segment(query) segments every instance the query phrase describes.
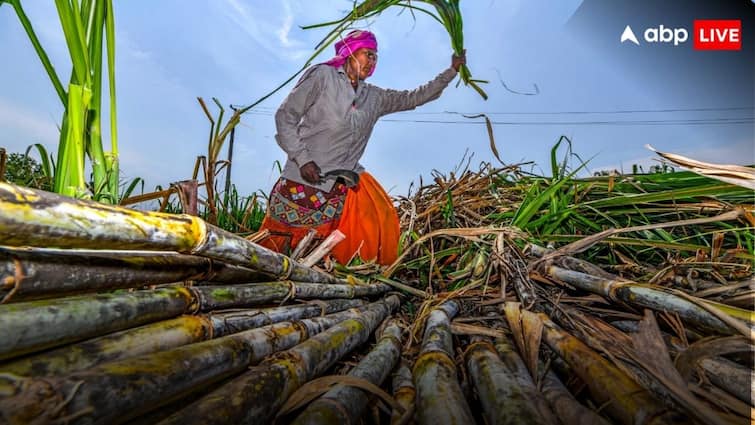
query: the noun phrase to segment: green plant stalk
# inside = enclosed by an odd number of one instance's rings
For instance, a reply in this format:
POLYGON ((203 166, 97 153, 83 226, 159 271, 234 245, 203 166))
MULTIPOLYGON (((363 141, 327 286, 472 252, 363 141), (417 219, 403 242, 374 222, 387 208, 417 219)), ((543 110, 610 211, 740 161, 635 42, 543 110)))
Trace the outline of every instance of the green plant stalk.
POLYGON ((58 149, 58 160, 54 186, 55 192, 60 193, 65 196, 80 197, 86 196, 86 188, 84 172, 85 134, 86 111, 90 103, 92 94, 90 90, 78 84, 69 84, 67 109, 64 115, 63 129, 58 149))
POLYGON ((91 73, 94 77, 91 81, 92 99, 87 112, 87 126, 86 151, 91 160, 93 183, 92 192, 96 201, 117 204, 117 191, 115 200, 111 197, 107 185, 108 166, 102 145, 101 126, 102 102, 102 68, 103 62, 102 51, 103 31, 105 12, 105 1, 94 1, 90 4, 91 10, 89 17, 85 23, 87 28, 87 41, 89 62, 92 66, 91 73))
POLYGON ((7 0, 14 8, 18 17, 45 69, 64 107, 57 156, 58 160, 53 173, 53 191, 70 196, 87 197, 92 195, 99 201, 117 203, 119 186, 117 150, 114 56, 114 22, 111 0, 72 1, 66 0, 56 0, 55 4, 73 68, 67 94, 19 1, 7 0), (103 152, 101 139, 102 59, 102 38, 103 26, 107 31, 108 43, 108 62, 109 74, 112 153, 103 152), (92 165, 93 191, 88 193, 85 175, 85 154, 89 156, 92 165))

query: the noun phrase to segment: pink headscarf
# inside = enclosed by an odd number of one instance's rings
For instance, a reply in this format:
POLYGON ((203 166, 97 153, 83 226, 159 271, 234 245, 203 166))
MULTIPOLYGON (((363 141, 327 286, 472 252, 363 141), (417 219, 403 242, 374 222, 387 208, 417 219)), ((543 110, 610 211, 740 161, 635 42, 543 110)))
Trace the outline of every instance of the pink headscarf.
MULTIPOLYGON (((372 49, 377 51, 377 41, 375 35, 369 31, 359 30, 354 30, 347 34, 346 37, 339 41, 335 44, 336 56, 323 63, 337 68, 343 66, 347 59, 351 55, 361 48, 365 48, 372 49)), ((371 76, 376 68, 376 64, 371 69, 368 76, 371 76)))

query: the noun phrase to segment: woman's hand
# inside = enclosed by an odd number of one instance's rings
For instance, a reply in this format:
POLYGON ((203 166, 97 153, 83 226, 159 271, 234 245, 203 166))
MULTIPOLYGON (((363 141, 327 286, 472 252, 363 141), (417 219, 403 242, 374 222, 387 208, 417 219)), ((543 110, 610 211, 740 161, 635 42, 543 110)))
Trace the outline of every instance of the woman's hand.
POLYGON ((310 161, 302 166, 300 169, 300 173, 306 182, 313 184, 319 183, 321 179, 320 175, 321 171, 319 166, 313 161, 310 161))
POLYGON ((466 64, 466 49, 464 49, 460 55, 453 54, 452 57, 451 67, 455 69, 458 72, 461 66, 465 64, 466 64))

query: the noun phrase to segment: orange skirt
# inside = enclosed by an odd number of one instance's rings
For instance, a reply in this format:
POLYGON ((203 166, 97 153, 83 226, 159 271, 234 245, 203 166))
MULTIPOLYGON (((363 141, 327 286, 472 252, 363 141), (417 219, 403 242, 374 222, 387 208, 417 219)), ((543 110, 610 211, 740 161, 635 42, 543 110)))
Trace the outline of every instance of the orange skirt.
POLYGON ((267 213, 259 230, 269 230, 271 235, 258 243, 277 252, 284 252, 289 249, 294 249, 310 229, 315 229, 319 238, 324 238, 337 229, 345 235, 346 239, 336 245, 331 254, 340 264, 346 264, 357 255, 366 261, 375 261, 379 264, 384 265, 393 263, 397 257, 399 235, 400 233, 398 216, 392 202, 383 188, 369 173, 363 172, 356 187, 348 189, 342 213, 339 219, 315 227, 303 226, 291 226, 277 220, 267 213))

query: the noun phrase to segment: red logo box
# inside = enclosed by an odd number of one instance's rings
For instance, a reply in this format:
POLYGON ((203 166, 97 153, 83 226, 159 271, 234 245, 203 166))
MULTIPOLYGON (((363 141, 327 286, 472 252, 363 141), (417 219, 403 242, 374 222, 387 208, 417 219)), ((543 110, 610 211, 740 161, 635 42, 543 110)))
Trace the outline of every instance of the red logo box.
POLYGON ((742 38, 741 29, 741 20, 694 20, 694 50, 741 50, 741 42, 742 38))

